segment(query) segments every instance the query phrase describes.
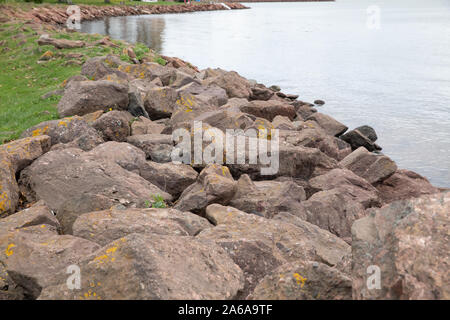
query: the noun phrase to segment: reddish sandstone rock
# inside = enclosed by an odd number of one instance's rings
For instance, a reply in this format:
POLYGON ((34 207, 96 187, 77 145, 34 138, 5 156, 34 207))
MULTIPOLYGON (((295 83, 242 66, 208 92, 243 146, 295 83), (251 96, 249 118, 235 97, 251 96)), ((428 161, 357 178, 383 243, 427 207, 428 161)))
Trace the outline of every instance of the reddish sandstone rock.
POLYGON ((293 106, 287 103, 282 102, 273 100, 267 101, 263 101, 255 100, 240 108, 242 112, 248 113, 256 116, 262 118, 272 121, 275 117, 280 115, 288 117, 291 120, 293 120, 295 116, 295 110, 293 106))
POLYGON ((450 192, 423 196, 419 198, 394 202, 379 209, 370 209, 367 216, 355 222, 352 228, 353 282, 353 299, 442 299, 446 300, 450 298, 450 279, 448 271, 450 262, 448 254, 450 241, 448 230, 450 206, 450 192), (379 288, 373 287, 377 285, 376 274, 379 270, 379 288))

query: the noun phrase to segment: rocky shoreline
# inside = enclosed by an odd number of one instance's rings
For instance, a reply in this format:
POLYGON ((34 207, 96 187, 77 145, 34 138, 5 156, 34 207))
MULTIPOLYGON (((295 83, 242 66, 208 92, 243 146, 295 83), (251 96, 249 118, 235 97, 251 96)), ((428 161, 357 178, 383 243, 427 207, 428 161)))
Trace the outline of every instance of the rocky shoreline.
MULTIPOLYGON (((166 57, 167 65, 137 59, 131 46, 127 52, 134 63, 128 63, 113 55, 90 58, 82 65, 80 74, 65 80, 57 108, 61 118, 40 123, 23 132, 21 139, 0 145, 0 299, 450 299, 448 271, 450 192, 442 192, 417 173, 401 169, 387 156, 379 153, 376 131, 367 125, 352 129, 318 110, 314 104, 300 100, 297 95, 285 93, 276 85, 268 86, 244 78, 236 72, 217 69, 200 70, 180 59, 166 57), (235 163, 210 164, 203 162, 195 164, 172 163, 170 155, 175 146, 171 133, 184 128, 193 135, 207 133, 210 128, 244 130, 256 129, 265 134, 258 138, 271 146, 273 128, 279 131, 279 171, 268 176, 260 174, 263 164, 235 163), (81 270, 81 287, 73 289, 67 286, 68 268, 81 270), (379 270, 381 279, 367 280, 379 270), (194 127, 199 120, 204 125, 199 128, 194 127)), ((37 43, 57 48, 79 48, 83 42, 42 35, 37 43)), ((248 136, 237 134, 247 145, 248 136)), ((95 45, 109 46, 107 39, 95 45)))
MULTIPOLYGON (((183 13, 205 11, 228 10, 224 6, 218 3, 208 4, 204 4, 186 5, 182 4, 176 5, 136 5, 132 6, 124 5, 99 6, 89 5, 80 5, 81 21, 88 21, 108 17, 112 17, 134 15, 157 14, 174 13, 183 13)), ((34 22, 41 23, 59 25, 66 25, 69 15, 66 11, 68 6, 45 5, 34 7, 30 9, 22 10, 16 7, 2 5, 1 8, 4 14, 10 17, 14 17, 18 19, 26 20, 30 20, 34 22)), ((250 9, 238 2, 224 2, 231 10, 242 9, 250 9)))

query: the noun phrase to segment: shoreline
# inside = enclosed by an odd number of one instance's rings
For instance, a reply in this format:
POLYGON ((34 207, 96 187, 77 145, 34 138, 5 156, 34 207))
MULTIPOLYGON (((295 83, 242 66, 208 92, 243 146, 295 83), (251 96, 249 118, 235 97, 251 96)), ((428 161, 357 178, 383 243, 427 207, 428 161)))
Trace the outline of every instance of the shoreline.
MULTIPOLYGON (((112 5, 108 6, 86 5, 79 5, 81 13, 81 22, 86 21, 90 21, 107 17, 127 16, 153 14, 184 13, 207 11, 229 10, 219 3, 213 4, 203 4, 187 5, 183 4, 173 5, 136 5, 132 6, 126 5, 112 5)), ((27 20, 31 20, 35 22, 57 25, 65 25, 69 15, 66 11, 68 5, 51 5, 47 4, 25 8, 4 4, 0 6, 4 14, 18 19, 27 20)), ((232 10, 251 9, 238 2, 222 2, 232 10)))

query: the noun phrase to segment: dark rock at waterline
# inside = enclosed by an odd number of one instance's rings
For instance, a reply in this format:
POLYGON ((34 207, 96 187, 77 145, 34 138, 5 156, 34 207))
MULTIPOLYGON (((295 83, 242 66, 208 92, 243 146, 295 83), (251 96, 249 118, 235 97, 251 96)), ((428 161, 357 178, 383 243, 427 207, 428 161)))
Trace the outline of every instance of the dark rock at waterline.
POLYGON ((322 100, 318 99, 319 100, 315 100, 314 103, 316 105, 320 105, 320 106, 325 104, 326 103, 322 100))
POLYGON ((128 94, 129 102, 128 106, 128 110, 134 117, 138 117, 142 116, 146 118, 150 118, 146 110, 145 109, 143 100, 141 96, 138 92, 134 91, 135 92, 129 92, 128 94))
POLYGON ((381 147, 374 142, 378 139, 375 130, 371 127, 366 125, 357 128, 346 133, 340 137, 343 140, 350 144, 353 150, 355 150, 360 147, 364 147, 370 151, 378 151, 382 149, 381 147))

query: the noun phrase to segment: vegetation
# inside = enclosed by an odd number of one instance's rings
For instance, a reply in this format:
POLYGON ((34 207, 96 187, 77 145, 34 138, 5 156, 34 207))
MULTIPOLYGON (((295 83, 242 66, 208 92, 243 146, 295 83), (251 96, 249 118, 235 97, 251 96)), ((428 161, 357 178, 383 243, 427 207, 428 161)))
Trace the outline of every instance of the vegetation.
MULTIPOLYGON (((181 4, 178 2, 165 1, 151 2, 134 1, 126 0, 109 0, 109 2, 102 0, 71 0, 71 4, 88 5, 121 5, 119 4, 128 5, 134 5, 138 4, 143 5, 174 5, 181 4)), ((67 0, 0 0, 0 3, 7 3, 9 4, 18 3, 30 2, 39 3, 64 4, 68 2, 67 0)))
MULTIPOLYGON (((162 196, 158 194, 157 195, 153 195, 153 202, 151 202, 151 208, 166 208, 167 206, 162 196)), ((146 206, 149 207, 150 207, 150 201, 146 201, 146 206)))
MULTIPOLYGON (((43 121, 50 120, 58 118, 56 106, 61 96, 52 96, 45 99, 41 96, 47 93, 62 88, 63 81, 70 77, 80 73, 82 63, 90 57, 111 54, 120 55, 122 60, 130 62, 128 55, 124 54, 124 49, 128 46, 123 41, 111 41, 119 47, 98 46, 58 50, 51 46, 38 46, 37 41, 39 35, 28 26, 22 23, 0 24, 0 81, 0 144, 12 140, 17 139, 24 130, 43 121), (40 61, 41 56, 48 51, 52 57, 49 61, 40 61), (74 59, 67 56, 74 53, 82 54, 81 58, 74 59)), ((54 38, 63 38, 73 40, 80 40, 90 43, 102 39, 103 35, 92 35, 75 32, 71 33, 62 31, 50 35, 54 38)), ((134 50, 138 60, 147 55, 154 56, 154 61, 164 65, 165 61, 142 44, 135 44, 134 50)))

